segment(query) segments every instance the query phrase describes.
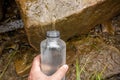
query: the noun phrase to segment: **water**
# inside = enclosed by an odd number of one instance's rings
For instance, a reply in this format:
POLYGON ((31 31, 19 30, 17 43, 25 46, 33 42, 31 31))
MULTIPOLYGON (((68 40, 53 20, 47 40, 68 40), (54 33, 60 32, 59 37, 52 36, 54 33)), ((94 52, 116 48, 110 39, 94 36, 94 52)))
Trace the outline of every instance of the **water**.
POLYGON ((56 30, 55 23, 56 25, 56 18, 55 18, 53 19, 52 20, 52 30, 56 30))
MULTIPOLYGON (((65 65, 65 59, 64 61, 65 56, 61 54, 62 52, 61 53, 56 51, 57 50, 52 49, 48 50, 47 50, 43 53, 45 54, 40 56, 43 56, 41 67, 42 71, 49 76, 56 72, 60 66, 61 67, 64 63, 65 65), (52 51, 51 52, 51 50, 52 50, 52 51)), ((64 51, 64 50, 63 49, 63 51, 64 51)))
MULTIPOLYGON (((47 39, 41 42, 41 69, 43 73, 49 76, 55 73, 60 67, 66 63, 66 45, 64 41, 58 38, 60 37, 58 35, 60 34, 51 34, 53 35, 48 36, 50 35, 46 35, 49 37, 47 39)), ((64 78, 61 80, 66 80, 64 78)))

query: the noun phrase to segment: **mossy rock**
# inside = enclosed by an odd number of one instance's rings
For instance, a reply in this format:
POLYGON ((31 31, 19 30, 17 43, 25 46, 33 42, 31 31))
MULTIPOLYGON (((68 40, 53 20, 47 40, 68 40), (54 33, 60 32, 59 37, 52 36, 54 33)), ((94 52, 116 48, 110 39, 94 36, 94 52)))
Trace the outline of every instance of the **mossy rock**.
POLYGON ((81 80, 93 80, 90 78, 95 78, 97 76, 101 76, 102 80, 103 79, 112 75, 120 73, 120 53, 118 49, 112 46, 106 45, 101 39, 97 38, 92 38, 88 37, 86 38, 81 40, 69 42, 67 46, 68 46, 67 55, 68 56, 67 59, 67 63, 68 63, 70 67, 67 75, 67 80, 75 80, 77 76, 76 77, 76 67, 79 67, 79 71, 77 71, 77 72, 81 72, 79 73, 81 80), (79 66, 76 66, 76 60, 78 60, 78 62, 79 66))

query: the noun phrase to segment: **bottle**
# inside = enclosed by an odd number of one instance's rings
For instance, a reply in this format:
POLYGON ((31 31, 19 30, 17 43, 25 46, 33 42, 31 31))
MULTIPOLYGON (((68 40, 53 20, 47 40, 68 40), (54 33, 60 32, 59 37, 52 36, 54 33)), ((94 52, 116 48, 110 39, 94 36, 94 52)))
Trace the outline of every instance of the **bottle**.
MULTIPOLYGON (((43 73, 49 76, 55 73, 60 67, 66 63, 66 45, 64 41, 60 39, 60 35, 59 31, 55 31, 55 30, 53 31, 47 31, 47 38, 41 42, 41 46, 40 44, 41 50, 41 69, 43 73)), ((64 78, 61 80, 65 80, 65 76, 64 78)))

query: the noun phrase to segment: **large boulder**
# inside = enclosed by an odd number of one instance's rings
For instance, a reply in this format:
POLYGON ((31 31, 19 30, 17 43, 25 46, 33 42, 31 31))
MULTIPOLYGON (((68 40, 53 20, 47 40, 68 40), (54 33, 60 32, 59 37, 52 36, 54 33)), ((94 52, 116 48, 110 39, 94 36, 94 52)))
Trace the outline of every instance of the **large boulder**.
POLYGON ((65 40, 66 40, 76 35, 77 35, 89 32, 89 30, 95 26, 97 24, 104 22, 104 21, 109 19, 120 12, 120 0, 45 0, 47 1, 41 0, 16 0, 16 1, 19 6, 21 13, 22 18, 25 24, 25 28, 28 36, 28 39, 31 45, 32 46, 37 50, 39 50, 39 47, 40 41, 44 39, 46 31, 51 30, 59 30, 61 33, 61 38, 65 40))

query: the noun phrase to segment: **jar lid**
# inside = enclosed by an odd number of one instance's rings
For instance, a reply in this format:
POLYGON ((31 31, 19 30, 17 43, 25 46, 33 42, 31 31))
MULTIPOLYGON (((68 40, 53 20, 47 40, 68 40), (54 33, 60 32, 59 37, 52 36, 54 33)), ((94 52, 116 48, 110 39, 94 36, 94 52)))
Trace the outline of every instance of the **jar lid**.
POLYGON ((53 38, 60 37, 60 32, 58 31, 54 30, 52 31, 47 31, 47 37, 53 38))

